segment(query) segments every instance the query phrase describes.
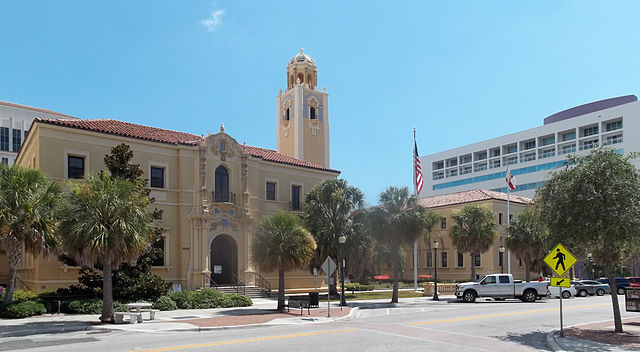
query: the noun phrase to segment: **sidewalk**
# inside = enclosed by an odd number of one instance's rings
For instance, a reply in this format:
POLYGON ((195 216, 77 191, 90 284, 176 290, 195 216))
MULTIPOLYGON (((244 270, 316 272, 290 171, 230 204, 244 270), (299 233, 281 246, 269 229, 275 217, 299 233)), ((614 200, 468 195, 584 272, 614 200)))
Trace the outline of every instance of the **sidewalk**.
POLYGON ((335 321, 354 318, 360 306, 381 308, 388 307, 433 304, 446 304, 448 298, 453 300, 454 296, 441 296, 441 301, 433 301, 428 297, 410 298, 402 298, 398 304, 390 304, 388 299, 381 300, 349 301, 348 306, 340 309, 338 301, 331 301, 330 317, 327 316, 327 301, 320 302, 320 307, 310 309, 308 314, 307 310, 293 309, 288 312, 280 313, 276 311, 277 299, 273 298, 265 298, 253 299, 253 305, 249 307, 241 307, 217 309, 184 310, 164 311, 156 313, 156 319, 152 321, 147 320, 139 324, 100 324, 97 315, 59 315, 53 314, 21 319, 11 320, 5 319, 0 321, 0 338, 88 330, 115 330, 145 332, 172 331, 201 331, 219 329, 264 326, 269 326, 279 324, 304 324, 335 321))
POLYGON ((565 338, 559 337, 559 331, 550 332, 547 336, 547 344, 555 351, 638 351, 640 348, 640 317, 634 318, 623 319, 623 333, 617 334, 613 332, 614 328, 613 320, 609 320, 601 322, 585 324, 570 327, 564 330, 565 334, 565 338))

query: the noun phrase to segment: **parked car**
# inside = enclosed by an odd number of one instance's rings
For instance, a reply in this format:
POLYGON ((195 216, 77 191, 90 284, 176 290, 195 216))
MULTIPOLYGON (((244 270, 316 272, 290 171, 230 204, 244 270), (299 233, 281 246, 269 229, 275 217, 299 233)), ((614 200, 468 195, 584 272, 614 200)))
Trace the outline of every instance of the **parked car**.
POLYGON ((474 282, 467 282, 456 285, 455 293, 457 298, 462 300, 467 303, 471 303, 475 301, 477 297, 491 297, 495 299, 517 298, 525 302, 534 302, 540 297, 547 296, 549 291, 547 290, 548 282, 530 282, 514 281, 512 274, 494 274, 485 276, 474 282))
POLYGON ((600 296, 611 293, 611 289, 609 285, 593 280, 581 280, 576 282, 576 286, 577 296, 585 297, 587 295, 595 295, 600 296))
POLYGON ((627 277, 630 281, 629 287, 636 287, 634 288, 640 287, 640 277, 627 277))
MULTIPOLYGON (((631 282, 632 281, 628 278, 624 277, 616 277, 615 280, 616 291, 618 295, 622 295, 625 294, 625 288, 630 286, 631 282)), ((596 280, 602 283, 610 284, 608 278, 600 278, 596 280)))
MULTIPOLYGON (((567 299, 571 297, 572 296, 576 296, 577 293, 574 285, 574 281, 572 281, 570 287, 562 287, 562 297, 563 299, 567 299)), ((560 287, 550 286, 548 287, 551 297, 559 298, 560 296, 560 287)))

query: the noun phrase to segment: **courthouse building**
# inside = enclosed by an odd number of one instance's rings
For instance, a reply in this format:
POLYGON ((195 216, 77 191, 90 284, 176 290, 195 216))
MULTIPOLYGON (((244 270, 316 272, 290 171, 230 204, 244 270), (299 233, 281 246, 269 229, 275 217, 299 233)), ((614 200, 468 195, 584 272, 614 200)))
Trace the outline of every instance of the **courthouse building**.
MULTIPOLYGON (((141 166, 155 202, 153 206, 163 210, 161 225, 168 229, 157 246, 163 249, 163 256, 151 270, 165 279, 189 289, 201 287, 205 281, 203 273, 211 272, 211 278, 220 286, 240 280, 250 285, 260 280, 260 274, 277 287, 277 274, 261 272, 251 261, 251 241, 255 226, 261 217, 279 209, 300 211, 305 194, 325 179, 338 177, 339 171, 330 168, 328 94, 317 90, 317 68, 313 59, 302 51, 289 60, 286 70, 286 90, 277 96, 278 109, 276 127, 277 151, 241 144, 220 125, 219 133, 201 136, 109 119, 56 120, 48 118, 39 118, 33 121, 16 161, 18 165, 40 169, 51 179, 61 182, 79 178, 106 169, 103 160, 114 146, 124 143, 130 146, 134 154, 133 162, 141 166)), ((19 272, 19 284, 35 289, 52 289, 76 283, 79 268, 67 266, 57 261, 55 257, 34 257, 26 254, 19 272)), ((287 287, 313 287, 313 277, 306 271, 287 273, 287 287)), ((8 267, 6 257, 0 255, 0 279, 8 267)))

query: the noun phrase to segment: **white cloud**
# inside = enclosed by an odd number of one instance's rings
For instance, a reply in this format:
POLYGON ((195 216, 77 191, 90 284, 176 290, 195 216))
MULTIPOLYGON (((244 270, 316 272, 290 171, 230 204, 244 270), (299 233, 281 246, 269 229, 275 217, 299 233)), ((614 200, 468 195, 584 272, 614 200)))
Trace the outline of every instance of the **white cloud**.
POLYGON ((222 16, 225 14, 226 10, 224 9, 218 8, 220 9, 214 9, 212 12, 210 17, 202 21, 201 23, 208 31, 213 32, 217 30, 217 29, 221 24, 222 20, 222 16))

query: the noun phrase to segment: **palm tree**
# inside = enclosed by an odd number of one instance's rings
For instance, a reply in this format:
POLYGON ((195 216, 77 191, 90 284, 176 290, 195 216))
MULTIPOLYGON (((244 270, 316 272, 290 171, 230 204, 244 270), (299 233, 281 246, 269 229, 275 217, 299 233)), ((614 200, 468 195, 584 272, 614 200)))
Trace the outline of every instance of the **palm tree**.
POLYGON ((65 249, 82 263, 92 267, 97 260, 103 267, 103 305, 100 320, 104 322, 113 322, 113 312, 112 269, 124 262, 133 260, 146 249, 152 237, 152 220, 149 199, 143 189, 137 184, 118 178, 113 178, 105 173, 88 177, 83 181, 73 184, 64 206, 61 227, 61 234, 64 239, 65 249))
POLYGON ((22 259, 23 250, 34 255, 50 252, 60 242, 56 232, 57 226, 57 207, 59 203, 60 191, 58 185, 48 181, 40 171, 33 169, 24 169, 15 165, 10 168, 0 164, 0 245, 9 257, 9 278, 4 302, 11 303, 15 285, 17 269, 22 259))
POLYGON ((541 258, 545 255, 545 239, 547 232, 538 212, 533 208, 527 208, 517 216, 515 220, 511 221, 507 229, 508 234, 505 244, 507 248, 513 252, 518 258, 523 259, 525 263, 526 281, 530 281, 531 262, 541 258))
POLYGON ((494 215, 492 211, 481 206, 473 205, 468 205, 452 215, 454 222, 449 233, 455 247, 462 253, 470 253, 471 259, 471 281, 475 280, 475 268, 474 255, 486 252, 491 246, 496 236, 495 230, 494 215))
POLYGON ((309 232, 299 223, 298 218, 295 214, 286 212, 280 210, 274 214, 264 217, 258 225, 252 241, 252 260, 261 270, 272 271, 277 270, 279 275, 277 311, 283 311, 285 302, 285 272, 294 269, 303 267, 310 261, 316 246, 315 241, 309 232))
POLYGON ((404 246, 409 246, 416 240, 428 232, 434 223, 432 219, 436 218, 429 210, 418 204, 416 195, 410 195, 408 187, 398 187, 390 186, 380 194, 379 199, 380 204, 369 211, 369 228, 380 244, 388 246, 393 257, 394 280, 392 298, 391 303, 398 303, 398 283, 401 264, 400 259, 400 249, 404 246))
POLYGON ((305 204, 304 223, 313 236, 317 244, 317 248, 310 263, 311 269, 319 267, 327 256, 337 258, 340 252, 338 238, 344 234, 347 238, 345 245, 346 257, 351 259, 349 267, 352 272, 362 269, 367 264, 367 259, 371 257, 372 240, 366 229, 365 219, 363 215, 364 195, 358 188, 348 185, 345 179, 327 179, 313 188, 305 198, 305 204))

